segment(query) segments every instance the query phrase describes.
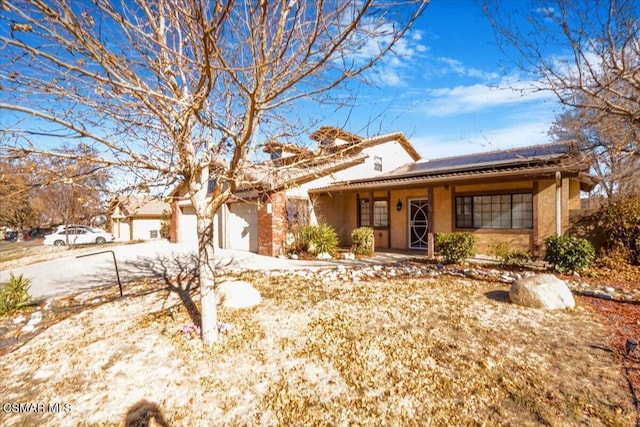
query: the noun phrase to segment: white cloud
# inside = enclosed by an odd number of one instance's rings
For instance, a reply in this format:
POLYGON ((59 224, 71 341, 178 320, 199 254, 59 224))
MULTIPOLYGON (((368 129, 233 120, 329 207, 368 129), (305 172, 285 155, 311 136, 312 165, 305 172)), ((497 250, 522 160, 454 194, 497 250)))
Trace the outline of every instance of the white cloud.
POLYGON ((483 131, 475 131, 465 134, 446 134, 411 137, 410 141, 422 155, 426 159, 432 159, 499 150, 548 143, 550 139, 547 133, 551 124, 547 121, 528 121, 510 126, 483 131))
POLYGON ((488 72, 475 68, 466 66, 460 61, 454 58, 446 57, 437 57, 437 63, 445 65, 436 69, 440 75, 447 75, 452 73, 462 77, 472 77, 481 79, 487 82, 494 81, 500 76, 495 72, 488 72))
MULTIPOLYGON (((373 68, 369 77, 378 85, 390 87, 403 87, 407 86, 405 79, 413 74, 415 70, 414 65, 416 61, 422 58, 423 54, 428 51, 428 47, 422 44, 422 34, 418 31, 411 31, 401 39, 397 40, 392 49, 373 68)), ((359 64, 363 64, 380 53, 392 40, 392 35, 396 31, 391 23, 369 23, 370 33, 377 33, 378 36, 369 38, 358 50, 350 53, 349 58, 359 64)))
POLYGON ((463 85, 450 88, 442 88, 434 89, 425 96, 426 100, 422 111, 428 116, 441 117, 464 113, 474 112, 500 106, 524 103, 536 100, 552 99, 553 95, 547 92, 535 90, 535 82, 522 81, 512 77, 502 79, 499 84, 492 86, 484 84, 463 85))
POLYGON ((540 7, 535 10, 535 12, 540 14, 547 18, 553 17, 554 16, 556 11, 553 7, 540 7))

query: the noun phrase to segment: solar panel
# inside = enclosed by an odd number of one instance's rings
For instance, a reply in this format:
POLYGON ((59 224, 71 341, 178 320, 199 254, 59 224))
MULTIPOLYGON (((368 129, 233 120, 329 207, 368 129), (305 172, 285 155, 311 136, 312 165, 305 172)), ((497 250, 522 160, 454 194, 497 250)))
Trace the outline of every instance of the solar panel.
POLYGON ((569 153, 571 145, 568 143, 556 143, 551 144, 485 153, 482 153, 431 160, 415 163, 408 164, 387 175, 400 175, 429 174, 435 172, 452 172, 473 169, 484 169, 507 165, 515 165, 525 163, 536 163, 561 157, 569 153))

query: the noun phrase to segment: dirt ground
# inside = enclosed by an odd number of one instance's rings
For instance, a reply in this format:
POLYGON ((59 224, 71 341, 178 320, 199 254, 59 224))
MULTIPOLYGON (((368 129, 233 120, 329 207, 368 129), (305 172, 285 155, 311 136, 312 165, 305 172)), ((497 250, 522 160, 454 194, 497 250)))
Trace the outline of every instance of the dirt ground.
POLYGON ((611 310, 611 302, 579 296, 576 310, 552 312, 525 308, 509 304, 506 284, 447 276, 429 278, 323 284, 302 276, 255 274, 245 276, 263 294, 260 306, 243 310, 219 309, 219 319, 232 327, 214 348, 203 348, 190 326, 197 323, 198 298, 191 282, 167 283, 155 279, 127 285, 125 298, 118 298, 117 288, 103 289, 54 300, 38 332, 27 340, 5 333, 5 352, 0 357, 0 388, 3 398, 2 425, 116 425, 153 418, 161 425, 446 425, 594 425, 633 426, 639 421, 629 378, 640 369, 640 360, 624 356, 622 337, 639 336, 640 305, 627 304, 611 310), (19 408, 5 404, 34 404, 19 408))

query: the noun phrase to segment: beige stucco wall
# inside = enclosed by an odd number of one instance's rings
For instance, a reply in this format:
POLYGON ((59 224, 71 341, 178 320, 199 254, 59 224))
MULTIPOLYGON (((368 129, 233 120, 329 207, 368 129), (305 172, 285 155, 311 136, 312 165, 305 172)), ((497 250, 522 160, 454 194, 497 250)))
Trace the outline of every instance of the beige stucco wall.
POLYGON ((456 185, 455 188, 456 193, 475 192, 496 192, 518 190, 527 190, 531 191, 533 188, 533 181, 501 181, 503 182, 460 185, 456 185))
POLYGON ((315 206, 316 213, 320 221, 329 224, 334 227, 338 235, 341 246, 351 246, 351 233, 357 226, 357 220, 355 194, 335 194, 333 195, 323 195, 316 197, 315 206))
POLYGON ((452 231, 452 212, 451 191, 451 187, 435 187, 433 190, 433 198, 434 196, 433 204, 434 208, 433 217, 434 233, 448 233, 452 231))
POLYGON ((569 180, 569 198, 568 209, 570 210, 581 209, 580 194, 580 184, 577 179, 569 180))
POLYGON ((538 238, 542 249, 544 240, 555 233, 556 229, 556 189, 555 180, 547 179, 549 180, 542 180, 538 182, 537 207, 537 224, 538 238))

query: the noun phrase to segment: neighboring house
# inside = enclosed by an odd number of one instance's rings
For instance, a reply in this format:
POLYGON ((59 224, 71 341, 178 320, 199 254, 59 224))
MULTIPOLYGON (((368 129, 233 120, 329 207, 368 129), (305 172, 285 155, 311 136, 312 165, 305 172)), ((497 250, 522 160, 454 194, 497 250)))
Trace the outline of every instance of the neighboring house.
MULTIPOLYGON (((573 143, 560 143, 419 162, 420 156, 401 132, 365 138, 331 127, 323 127, 310 136, 320 146, 314 150, 274 143, 265 145, 265 151, 272 155, 269 162, 254 165, 252 184, 243 187, 220 210, 214 219, 214 242, 217 247, 246 250, 272 256, 284 253, 288 227, 302 218, 309 223, 326 222, 337 230, 341 246, 351 246, 351 230, 361 226, 374 227, 376 248, 419 249, 433 255, 433 234, 440 232, 470 232, 478 236, 478 250, 486 252, 493 243, 510 241, 513 249, 526 249, 540 256, 545 238, 556 233, 563 234, 568 228, 570 210, 580 209, 580 190, 589 191, 595 183, 586 174, 589 165, 581 161, 573 143)), ((175 201, 172 234, 173 241, 196 242, 195 213, 180 188, 174 192, 175 201)))
POLYGON ((128 197, 121 200, 117 200, 112 203, 109 217, 110 227, 117 241, 144 240, 159 239, 163 237, 161 232, 163 223, 169 224, 171 217, 171 205, 166 202, 155 199, 144 199, 133 197, 128 197))

